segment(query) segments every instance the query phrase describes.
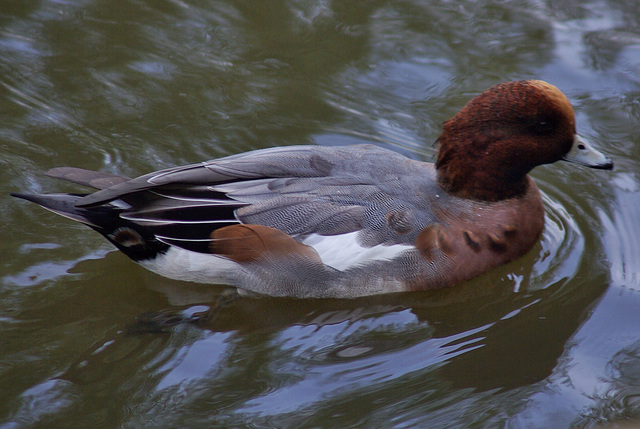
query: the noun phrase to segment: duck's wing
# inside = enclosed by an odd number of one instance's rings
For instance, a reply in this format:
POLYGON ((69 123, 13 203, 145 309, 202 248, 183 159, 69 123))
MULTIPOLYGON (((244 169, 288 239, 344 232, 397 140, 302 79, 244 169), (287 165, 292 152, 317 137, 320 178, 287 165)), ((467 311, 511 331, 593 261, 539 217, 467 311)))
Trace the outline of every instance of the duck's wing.
MULTIPOLYGON (((107 204, 122 207, 119 217, 144 227, 165 243, 200 252, 210 252, 211 231, 240 223, 262 225, 277 229, 301 241, 311 236, 335 236, 356 232, 359 245, 369 247, 380 245, 412 244, 420 230, 435 219, 428 198, 420 194, 432 191, 434 171, 431 165, 410 160, 393 152, 369 145, 345 147, 293 146, 254 151, 202 163, 160 171, 129 180, 120 180, 107 175, 102 180, 112 180, 118 183, 81 198, 76 204, 77 208, 89 209, 107 204)), ((95 183, 99 179, 84 178, 75 182, 95 183)))
POLYGON ((56 167, 44 173, 47 176, 54 178, 60 179, 101 190, 129 181, 130 179, 126 177, 111 174, 104 172, 94 171, 73 167, 56 167))
POLYGON ((170 187, 208 186, 225 183, 239 182, 265 178, 308 177, 322 177, 331 174, 332 162, 344 161, 351 151, 341 148, 332 153, 325 148, 312 146, 289 146, 256 150, 200 163, 171 168, 147 174, 115 185, 89 195, 79 201, 78 206, 87 207, 101 204, 146 190, 170 187))

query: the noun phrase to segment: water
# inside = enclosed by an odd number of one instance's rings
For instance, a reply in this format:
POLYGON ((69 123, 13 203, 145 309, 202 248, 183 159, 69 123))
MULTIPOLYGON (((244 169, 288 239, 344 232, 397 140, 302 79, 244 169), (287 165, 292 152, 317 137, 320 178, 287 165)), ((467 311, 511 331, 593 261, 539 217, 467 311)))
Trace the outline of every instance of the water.
POLYGON ((0 3, 0 213, 4 219, 0 231, 0 427, 531 427, 580 427, 640 420, 640 74, 640 5, 633 0, 571 2, 413 1, 314 2, 294 1, 9 1, 0 3), (561 88, 575 105, 579 131, 615 160, 614 172, 595 171, 560 163, 532 172, 544 194, 547 218, 543 240, 525 258, 446 291, 343 300, 243 299, 221 307, 207 325, 176 325, 161 333, 132 332, 131 327, 138 316, 151 311, 195 315, 225 299, 225 287, 200 286, 162 279, 134 265, 90 230, 8 196, 8 191, 78 191, 77 187, 47 179, 39 173, 54 166, 71 165, 133 176, 157 169, 274 145, 305 144, 335 145, 371 141, 419 160, 432 161, 441 122, 453 115, 469 98, 496 82, 525 78, 545 79, 561 88))

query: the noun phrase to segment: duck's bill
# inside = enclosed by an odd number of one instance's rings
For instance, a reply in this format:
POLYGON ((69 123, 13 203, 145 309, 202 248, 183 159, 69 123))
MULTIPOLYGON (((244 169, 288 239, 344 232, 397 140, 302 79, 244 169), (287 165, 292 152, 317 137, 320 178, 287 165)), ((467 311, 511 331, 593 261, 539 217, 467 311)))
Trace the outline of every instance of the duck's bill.
POLYGON ((573 144, 570 150, 563 159, 569 162, 578 164, 593 168, 610 170, 613 169, 613 162, 605 155, 591 146, 587 141, 576 134, 574 138, 573 144))

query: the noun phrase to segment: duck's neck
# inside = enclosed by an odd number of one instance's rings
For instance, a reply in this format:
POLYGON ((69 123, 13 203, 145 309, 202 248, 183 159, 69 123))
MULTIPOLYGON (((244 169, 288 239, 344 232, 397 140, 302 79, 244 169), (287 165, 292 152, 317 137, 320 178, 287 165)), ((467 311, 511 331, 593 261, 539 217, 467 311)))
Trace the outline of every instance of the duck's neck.
POLYGON ((463 198, 492 202, 521 197, 527 193, 529 183, 528 176, 525 175, 516 179, 503 177, 490 170, 466 170, 459 171, 458 169, 443 167, 437 167, 437 180, 439 185, 450 194, 463 198))
MULTIPOLYGON (((527 173, 530 171, 531 167, 516 159, 503 159, 508 151, 500 150, 483 149, 474 152, 465 147, 449 143, 441 145, 436 164, 438 184, 450 194, 464 198, 487 201, 498 201, 522 196, 526 194, 529 184, 527 173)), ((471 145, 472 148, 487 148, 487 145, 471 145)))

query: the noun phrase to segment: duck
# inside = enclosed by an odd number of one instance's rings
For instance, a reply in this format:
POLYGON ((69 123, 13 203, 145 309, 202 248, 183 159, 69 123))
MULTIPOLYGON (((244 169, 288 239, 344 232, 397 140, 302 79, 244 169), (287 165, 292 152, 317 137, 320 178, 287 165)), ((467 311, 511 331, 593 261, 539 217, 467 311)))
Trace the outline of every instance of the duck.
POLYGON ((536 166, 564 161, 598 169, 613 169, 613 162, 576 133, 575 113, 569 99, 556 87, 539 79, 498 83, 473 98, 454 116, 443 123, 435 163, 415 160, 371 144, 331 147, 303 145, 259 149, 204 162, 156 171, 133 179, 74 167, 56 167, 44 174, 95 189, 91 194, 11 194, 96 230, 130 259, 158 274, 174 280, 232 286, 248 294, 303 298, 352 298, 381 294, 438 289, 453 286, 522 257, 541 239, 545 215, 540 190, 528 173, 536 166))

